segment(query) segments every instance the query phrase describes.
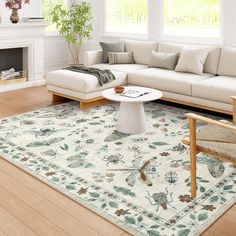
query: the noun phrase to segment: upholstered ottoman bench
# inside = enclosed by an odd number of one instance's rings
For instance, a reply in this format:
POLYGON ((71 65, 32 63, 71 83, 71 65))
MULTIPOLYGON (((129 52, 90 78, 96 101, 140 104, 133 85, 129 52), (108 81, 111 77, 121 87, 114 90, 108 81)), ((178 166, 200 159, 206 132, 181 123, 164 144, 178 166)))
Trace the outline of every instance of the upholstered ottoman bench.
POLYGON ((53 95, 53 102, 59 101, 63 98, 68 98, 74 100, 80 101, 80 108, 84 109, 95 106, 104 104, 110 102, 101 96, 102 90, 106 89, 121 85, 127 85, 127 73, 123 72, 116 71, 112 71, 116 79, 101 86, 100 85, 98 79, 93 75, 62 69, 50 72, 46 75, 46 79, 48 92, 53 95))

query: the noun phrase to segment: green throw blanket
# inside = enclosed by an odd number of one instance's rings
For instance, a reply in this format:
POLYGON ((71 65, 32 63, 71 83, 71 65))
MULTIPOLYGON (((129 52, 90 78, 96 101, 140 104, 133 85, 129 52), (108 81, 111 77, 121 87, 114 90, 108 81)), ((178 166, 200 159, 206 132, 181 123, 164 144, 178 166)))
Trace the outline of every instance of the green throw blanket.
POLYGON ((96 68, 83 66, 69 66, 71 67, 67 67, 63 69, 73 71, 75 72, 88 74, 96 76, 99 82, 100 86, 102 86, 107 83, 116 79, 114 75, 111 71, 106 69, 107 70, 101 70, 96 68))

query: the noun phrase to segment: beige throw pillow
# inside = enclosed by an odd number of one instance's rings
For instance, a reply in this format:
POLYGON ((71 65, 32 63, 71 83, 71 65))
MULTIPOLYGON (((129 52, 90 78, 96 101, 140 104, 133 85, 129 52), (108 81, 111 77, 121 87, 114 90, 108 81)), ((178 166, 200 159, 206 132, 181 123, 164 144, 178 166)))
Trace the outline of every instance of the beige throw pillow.
POLYGON ((150 57, 149 67, 154 67, 166 69, 170 70, 174 70, 176 66, 178 61, 179 53, 170 53, 158 52, 152 51, 151 58, 150 57))
POLYGON ((134 63, 133 54, 132 52, 126 52, 120 53, 112 52, 108 52, 109 64, 132 64, 134 63))
POLYGON ((203 74, 203 70, 204 64, 206 60, 208 53, 209 50, 205 49, 197 49, 187 48, 183 48, 181 54, 179 61, 175 69, 175 71, 180 72, 184 72, 197 74, 201 75, 203 74))

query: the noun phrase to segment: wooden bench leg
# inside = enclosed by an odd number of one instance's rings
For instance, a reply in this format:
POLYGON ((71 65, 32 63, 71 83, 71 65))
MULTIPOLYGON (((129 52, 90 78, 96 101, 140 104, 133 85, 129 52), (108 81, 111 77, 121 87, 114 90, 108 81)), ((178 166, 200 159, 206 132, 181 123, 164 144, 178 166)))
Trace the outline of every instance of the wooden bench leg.
POLYGON ((80 109, 82 110, 98 106, 103 105, 110 103, 111 103, 111 101, 106 99, 102 97, 95 98, 87 100, 84 100, 70 96, 62 94, 61 94, 51 91, 48 92, 52 94, 52 101, 53 103, 57 103, 63 101, 72 100, 79 101, 80 103, 80 109))
POLYGON ((52 94, 52 102, 55 103, 62 101, 69 100, 65 98, 54 94, 52 94))
POLYGON ((189 119, 190 137, 190 163, 191 181, 191 194, 192 198, 196 198, 196 157, 197 153, 196 146, 196 120, 192 119, 189 119))
POLYGON ((83 110, 94 107, 104 105, 110 103, 111 103, 111 101, 104 98, 102 98, 98 100, 84 101, 86 102, 80 101, 80 109, 83 110))

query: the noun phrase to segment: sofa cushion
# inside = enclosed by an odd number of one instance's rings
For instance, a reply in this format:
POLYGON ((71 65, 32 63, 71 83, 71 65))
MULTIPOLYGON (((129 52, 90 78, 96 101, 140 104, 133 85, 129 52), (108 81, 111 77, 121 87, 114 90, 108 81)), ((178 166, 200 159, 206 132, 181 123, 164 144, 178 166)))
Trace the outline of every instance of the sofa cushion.
POLYGON ((219 102, 227 103, 231 104, 232 102, 230 96, 234 95, 235 97, 236 95, 236 78, 225 76, 215 76, 215 77, 207 79, 208 80, 203 80, 193 84, 192 89, 192 96, 195 97, 211 100, 219 102))
POLYGON ((216 75, 217 73, 218 66, 219 64, 221 49, 220 47, 206 47, 208 50, 208 55, 205 62, 203 70, 206 73, 210 73, 216 75))
POLYGON ((203 72, 206 73, 210 73, 216 75, 218 67, 221 50, 221 48, 220 47, 210 46, 189 45, 185 45, 179 44, 170 43, 160 42, 158 45, 158 52, 177 53, 181 53, 182 49, 184 46, 194 48, 204 48, 209 50, 209 52, 204 65, 203 72))
POLYGON ((122 42, 114 43, 110 43, 100 42, 100 45, 103 51, 103 62, 106 63, 109 61, 108 56, 108 52, 124 52, 124 43, 122 42))
POLYGON ((157 51, 158 44, 156 43, 158 42, 150 41, 145 41, 127 40, 122 40, 125 44, 125 50, 126 52, 131 51, 133 52, 134 60, 136 62, 134 63, 147 65, 149 63, 150 55, 151 57, 151 52, 152 50, 157 51))
POLYGON ((177 64, 179 55, 178 53, 170 53, 160 52, 152 51, 151 58, 150 57, 149 67, 154 67, 166 69, 170 70, 174 70, 177 64))
POLYGON ((83 93, 87 93, 101 90, 114 87, 115 86, 122 85, 126 85, 127 83, 127 73, 115 71, 112 71, 116 78, 116 80, 110 82, 102 86, 100 86, 98 80, 95 76, 87 74, 66 70, 55 70, 57 71, 49 72, 46 76, 46 78, 47 84, 52 86, 83 93))
POLYGON ((100 69, 108 69, 114 71, 119 71, 127 73, 130 72, 142 69, 145 69, 149 67, 147 65, 137 64, 116 64, 112 65, 104 63, 100 63, 102 64, 98 64, 92 65, 92 67, 100 69))
POLYGON ((179 61, 175 69, 175 71, 180 72, 185 72, 192 73, 200 75, 204 74, 203 73, 203 67, 207 57, 208 53, 208 51, 204 49, 203 49, 184 48, 183 47, 179 61))
POLYGON ((128 75, 128 84, 130 84, 140 86, 149 87, 179 94, 187 95, 191 96, 192 92, 192 84, 198 81, 204 80, 213 76, 214 75, 208 74, 203 74, 202 76, 194 74, 177 72, 169 70, 162 69, 156 68, 149 68, 147 69, 131 72, 128 75))
POLYGON ((167 43, 161 42, 159 43, 158 44, 158 52, 174 53, 179 53, 180 56, 183 46, 184 45, 177 44, 167 43))
POLYGON ((231 48, 227 47, 229 48, 224 48, 222 49, 220 59, 218 71, 218 75, 227 76, 235 76, 236 78, 236 48, 231 48))

